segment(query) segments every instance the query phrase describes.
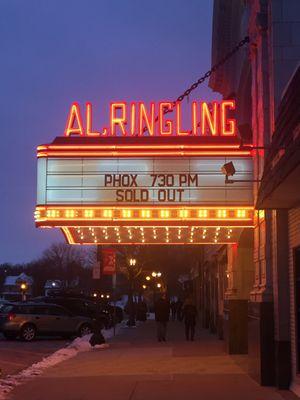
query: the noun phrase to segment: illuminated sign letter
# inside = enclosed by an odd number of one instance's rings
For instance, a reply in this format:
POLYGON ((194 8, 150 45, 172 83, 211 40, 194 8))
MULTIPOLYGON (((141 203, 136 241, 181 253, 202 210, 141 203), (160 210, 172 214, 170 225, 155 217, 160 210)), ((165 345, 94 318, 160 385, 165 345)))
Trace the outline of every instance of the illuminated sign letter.
POLYGON ((93 132, 92 129, 92 104, 88 102, 86 104, 86 135, 89 136, 99 136, 100 134, 100 132, 96 131, 93 132))
POLYGON ((162 135, 172 135, 172 121, 169 119, 164 120, 164 113, 166 113, 165 109, 166 110, 172 110, 173 107, 171 102, 160 102, 159 105, 159 134, 162 135))
POLYGON ((179 136, 186 136, 190 134, 190 132, 186 130, 181 130, 181 122, 182 118, 181 111, 181 104, 182 103, 178 102, 176 104, 176 134, 179 136))
POLYGON ((80 108, 78 103, 73 103, 70 110, 68 117, 66 126, 64 134, 65 136, 78 135, 82 136, 84 135, 84 131, 81 114, 80 112, 80 108), (76 128, 75 124, 76 122, 77 126, 76 128))
POLYGON ((193 135, 197 135, 197 106, 197 102, 193 101, 192 104, 192 133, 193 135))
POLYGON ((127 135, 125 128, 126 120, 126 103, 124 102, 119 102, 117 103, 111 103, 110 108, 110 115, 111 131, 111 135, 114 136, 116 135, 116 126, 118 125, 120 128, 123 136, 127 135), (117 111, 121 111, 121 117, 117 117, 117 111))
POLYGON ((236 120, 234 119, 226 119, 226 107, 230 110, 235 110, 235 101, 233 100, 225 100, 227 101, 222 101, 221 106, 221 135, 226 136, 235 136, 236 134, 236 120))
POLYGON ((217 106, 217 102, 212 102, 212 114, 210 111, 207 102, 202 102, 201 105, 201 134, 203 135, 207 135, 208 131, 212 136, 216 136, 218 134, 217 117, 217 113, 218 111, 217 106))
POLYGON ((130 132, 131 136, 135 135, 136 131, 136 105, 133 101, 131 104, 131 121, 130 132))
POLYGON ((140 102, 139 105, 139 135, 142 136, 144 132, 144 126, 148 131, 150 136, 154 136, 155 122, 155 106, 154 102, 150 102, 150 118, 147 112, 144 103, 140 102), (145 122, 145 127, 144 125, 145 122))

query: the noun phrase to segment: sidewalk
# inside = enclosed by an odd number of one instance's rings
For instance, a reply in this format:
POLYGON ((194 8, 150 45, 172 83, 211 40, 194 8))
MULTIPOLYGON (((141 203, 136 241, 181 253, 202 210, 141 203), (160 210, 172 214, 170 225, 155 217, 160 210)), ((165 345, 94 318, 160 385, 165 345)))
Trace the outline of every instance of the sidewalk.
POLYGON ((95 350, 83 353, 48 370, 44 375, 14 389, 10 396, 12 400, 143 400, 222 400, 226 399, 235 400, 270 400, 297 399, 289 392, 279 392, 272 388, 261 387, 248 376, 231 357, 224 353, 222 349, 223 343, 205 331, 201 331, 195 342, 187 342, 183 340, 183 326, 176 322, 169 322, 169 341, 165 343, 159 343, 155 341, 155 322, 148 321, 136 329, 124 328, 119 336, 111 340, 111 349, 103 350, 95 350))

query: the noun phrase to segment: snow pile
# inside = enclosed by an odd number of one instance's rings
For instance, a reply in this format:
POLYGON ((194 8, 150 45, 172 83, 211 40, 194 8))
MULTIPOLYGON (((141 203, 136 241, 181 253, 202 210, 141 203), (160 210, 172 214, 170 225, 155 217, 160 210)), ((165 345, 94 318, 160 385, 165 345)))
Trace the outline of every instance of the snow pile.
MULTIPOLYGON (((27 380, 33 378, 42 374, 46 369, 71 358, 77 355, 79 352, 90 351, 92 347, 89 342, 92 335, 90 334, 75 339, 66 347, 55 352, 49 356, 44 358, 40 361, 25 369, 19 373, 11 376, 9 375, 3 379, 0 379, 0 400, 4 400, 8 394, 14 387, 23 383, 27 380)), ((102 333, 106 340, 111 338, 115 335, 113 329, 105 330, 102 333)), ((106 344, 94 346, 95 349, 104 349, 110 346, 106 344)), ((120 330, 122 323, 116 327, 115 333, 117 334, 120 330)))

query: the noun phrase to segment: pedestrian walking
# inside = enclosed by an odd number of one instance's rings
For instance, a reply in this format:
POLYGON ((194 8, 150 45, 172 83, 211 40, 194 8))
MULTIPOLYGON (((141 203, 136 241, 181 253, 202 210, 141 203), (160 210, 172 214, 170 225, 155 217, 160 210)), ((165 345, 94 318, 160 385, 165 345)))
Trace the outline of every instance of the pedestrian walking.
POLYGON ((190 295, 185 301, 183 306, 182 313, 183 318, 185 325, 185 332, 186 340, 189 340, 194 341, 195 331, 197 312, 196 306, 195 306, 191 296, 190 298, 190 295))
POLYGON ((177 303, 175 299, 173 299, 170 305, 171 311, 172 321, 175 321, 176 319, 177 307, 177 303))
POLYGON ((182 311, 183 303, 181 299, 179 297, 176 303, 176 311, 177 319, 178 321, 182 321, 182 311))
POLYGON ((168 301, 165 293, 162 293, 160 298, 155 304, 154 310, 155 312, 155 317, 157 328, 157 338, 159 342, 164 341, 166 341, 167 325, 169 320, 170 310, 170 305, 169 301, 168 301))
POLYGON ((147 306, 145 301, 141 299, 139 299, 137 305, 137 320, 139 321, 143 321, 143 322, 147 320, 147 306))

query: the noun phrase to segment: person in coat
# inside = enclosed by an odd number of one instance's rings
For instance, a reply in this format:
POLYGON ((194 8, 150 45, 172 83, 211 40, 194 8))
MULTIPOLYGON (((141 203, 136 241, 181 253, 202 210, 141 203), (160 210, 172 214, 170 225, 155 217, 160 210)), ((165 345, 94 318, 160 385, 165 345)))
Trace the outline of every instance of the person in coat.
POLYGON ((170 310, 170 305, 169 301, 168 301, 165 293, 162 293, 160 298, 159 299, 155 304, 154 310, 155 314, 155 318, 157 327, 157 338, 159 342, 164 341, 166 341, 167 327, 167 325, 169 320, 170 310))
POLYGON ((176 320, 177 308, 177 302, 174 300, 173 300, 170 305, 172 318, 172 321, 175 321, 176 320))
POLYGON ((185 325, 185 332, 186 340, 190 340, 192 341, 194 340, 195 332, 196 320, 197 314, 197 310, 191 297, 188 297, 185 301, 183 306, 182 313, 183 318, 185 325))
POLYGON ((143 321, 143 322, 147 320, 147 306, 145 301, 141 299, 140 298, 137 304, 137 320, 139 321, 143 321))
POLYGON ((91 337, 89 341, 92 347, 94 347, 98 345, 102 345, 105 343, 105 339, 102 333, 103 324, 102 323, 99 319, 93 319, 92 333, 91 337))

